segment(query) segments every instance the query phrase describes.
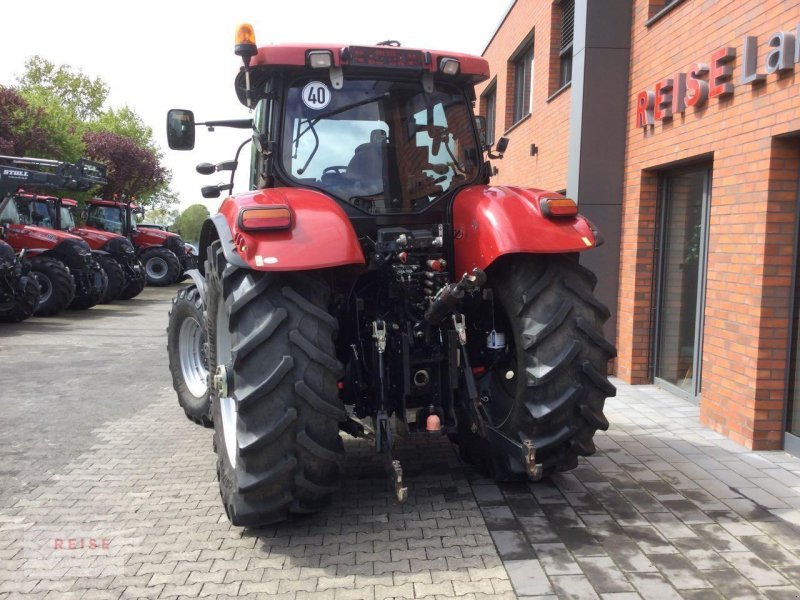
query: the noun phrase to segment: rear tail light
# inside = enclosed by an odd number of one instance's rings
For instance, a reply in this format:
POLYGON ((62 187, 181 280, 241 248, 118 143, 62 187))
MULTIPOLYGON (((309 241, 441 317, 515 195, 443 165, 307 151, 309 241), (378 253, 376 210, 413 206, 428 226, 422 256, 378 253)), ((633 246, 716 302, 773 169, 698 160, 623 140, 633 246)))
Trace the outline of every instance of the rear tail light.
POLYGON ((244 208, 240 213, 239 222, 241 229, 248 231, 257 230, 276 230, 289 229, 292 224, 292 214, 290 209, 286 206, 266 206, 255 208, 244 208))
POLYGON ((578 215, 578 208, 574 200, 567 198, 543 198, 540 202, 541 209, 544 216, 549 218, 572 217, 578 215))

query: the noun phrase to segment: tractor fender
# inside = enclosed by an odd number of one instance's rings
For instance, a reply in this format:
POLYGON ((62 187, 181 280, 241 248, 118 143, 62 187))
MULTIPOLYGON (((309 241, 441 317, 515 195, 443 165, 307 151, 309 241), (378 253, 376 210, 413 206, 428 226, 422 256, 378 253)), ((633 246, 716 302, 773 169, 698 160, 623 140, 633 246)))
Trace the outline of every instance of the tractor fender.
POLYGON ((185 275, 190 277, 195 285, 197 289, 202 301, 205 307, 206 301, 206 282, 205 278, 201 272, 197 269, 192 269, 185 271, 185 275))
POLYGON ((320 192, 304 188, 268 188, 235 195, 228 198, 221 205, 220 212, 205 223, 200 236, 201 256, 214 237, 218 236, 226 259, 232 265, 262 271, 293 271, 322 269, 348 265, 363 265, 365 261, 356 233, 343 209, 330 197, 320 192), (288 206, 292 215, 289 229, 247 231, 241 227, 240 213, 247 208, 259 208, 269 206, 288 206))
POLYGON ((501 256, 513 253, 568 253, 584 251, 599 244, 599 235, 593 225, 582 216, 549 218, 543 214, 540 203, 543 198, 563 198, 560 194, 537 189, 506 186, 484 186, 469 186, 456 195, 453 205, 454 265, 456 277, 475 268, 485 269, 501 256))

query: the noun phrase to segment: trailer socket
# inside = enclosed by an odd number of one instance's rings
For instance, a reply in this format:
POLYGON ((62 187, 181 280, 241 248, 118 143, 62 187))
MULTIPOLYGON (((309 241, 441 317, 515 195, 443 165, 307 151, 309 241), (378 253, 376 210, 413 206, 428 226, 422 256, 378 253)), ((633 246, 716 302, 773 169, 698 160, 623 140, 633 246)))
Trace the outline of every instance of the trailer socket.
POLYGON ((429 384, 430 380, 430 376, 428 370, 422 369, 415 372, 413 376, 413 381, 415 385, 419 388, 425 387, 429 384))

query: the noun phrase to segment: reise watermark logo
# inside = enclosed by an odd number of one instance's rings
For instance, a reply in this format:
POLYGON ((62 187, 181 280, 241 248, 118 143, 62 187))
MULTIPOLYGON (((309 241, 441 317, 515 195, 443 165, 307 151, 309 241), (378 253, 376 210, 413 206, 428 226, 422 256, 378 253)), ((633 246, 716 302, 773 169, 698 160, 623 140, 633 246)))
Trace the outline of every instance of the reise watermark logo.
POLYGON ((80 550, 87 549, 94 550, 98 549, 103 550, 109 550, 111 547, 111 540, 108 538, 95 538, 91 537, 87 538, 76 538, 53 538, 53 549, 58 550, 80 550))

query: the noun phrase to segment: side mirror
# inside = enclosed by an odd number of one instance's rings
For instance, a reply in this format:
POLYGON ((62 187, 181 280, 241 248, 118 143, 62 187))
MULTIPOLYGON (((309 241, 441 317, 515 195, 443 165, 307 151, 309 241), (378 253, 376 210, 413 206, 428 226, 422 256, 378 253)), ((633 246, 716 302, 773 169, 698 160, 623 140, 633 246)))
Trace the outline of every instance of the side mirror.
POLYGON ((478 134, 480 144, 482 149, 486 148, 488 144, 487 135, 487 121, 485 117, 481 116, 475 116, 475 123, 478 134))
POLYGON ((196 171, 201 174, 206 175, 213 174, 216 170, 215 166, 207 162, 202 162, 204 163, 199 163, 196 167, 196 171))
POLYGON ((494 159, 502 159, 503 155, 507 148, 509 143, 509 139, 505 137, 501 137, 497 142, 493 153, 490 149, 488 153, 489 158, 494 159))
POLYGON ((174 150, 193 150, 195 143, 195 124, 193 111, 181 109, 172 109, 168 111, 167 120, 167 138, 169 147, 174 150))
POLYGON ((89 214, 89 210, 84 208, 80 210, 79 215, 81 221, 86 222, 88 218, 89 214))

